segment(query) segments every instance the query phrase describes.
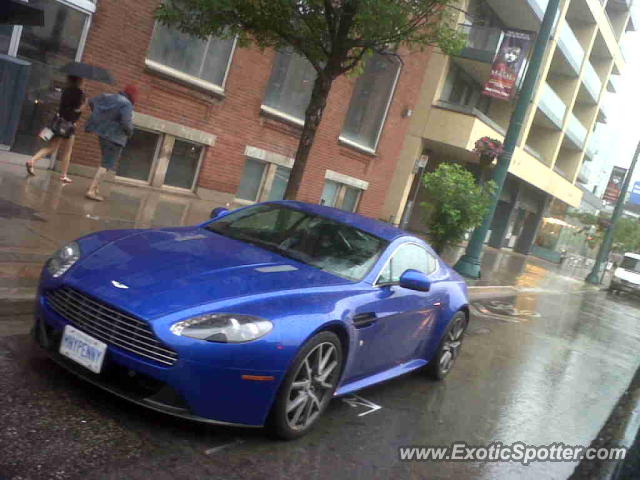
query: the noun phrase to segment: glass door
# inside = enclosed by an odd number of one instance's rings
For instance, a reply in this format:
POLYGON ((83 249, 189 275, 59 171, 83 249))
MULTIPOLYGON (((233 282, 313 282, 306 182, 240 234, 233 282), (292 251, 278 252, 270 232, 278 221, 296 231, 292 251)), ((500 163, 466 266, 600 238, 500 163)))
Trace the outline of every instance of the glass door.
MULTIPOLYGON (((12 150, 23 154, 33 154, 40 146, 37 134, 50 120, 56 112, 66 77, 57 70, 67 63, 76 60, 91 15, 58 2, 49 0, 31 0, 30 4, 44 10, 45 20, 44 26, 23 26, 16 56, 32 63, 31 72, 17 133, 12 150)), ((0 45, 2 45, 2 32, 0 32, 0 45)))

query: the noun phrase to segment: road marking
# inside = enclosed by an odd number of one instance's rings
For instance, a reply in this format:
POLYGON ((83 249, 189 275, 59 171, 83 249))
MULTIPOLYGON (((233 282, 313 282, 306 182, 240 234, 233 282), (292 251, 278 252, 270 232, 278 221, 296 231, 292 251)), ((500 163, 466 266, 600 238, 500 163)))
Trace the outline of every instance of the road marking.
POLYGON ((237 445, 244 443, 244 441, 240 439, 235 439, 234 441, 218 446, 207 449, 204 453, 207 455, 210 455, 231 447, 237 445))
POLYGON ((360 417, 367 415, 381 409, 383 407, 376 404, 357 395, 354 394, 349 397, 341 399, 346 403, 352 407, 358 407, 362 406, 368 408, 368 410, 360 413, 357 415, 360 417))

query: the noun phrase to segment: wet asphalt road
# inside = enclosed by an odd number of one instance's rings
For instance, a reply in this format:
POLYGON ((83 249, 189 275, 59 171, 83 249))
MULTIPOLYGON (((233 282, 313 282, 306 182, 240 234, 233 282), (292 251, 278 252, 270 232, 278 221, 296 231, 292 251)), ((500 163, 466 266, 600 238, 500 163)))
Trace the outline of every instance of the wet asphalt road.
POLYGON ((180 421, 128 404, 76 379, 48 360, 26 334, 31 320, 28 312, 5 311, 0 318, 0 389, 4 403, 0 420, 0 476, 12 479, 65 478, 102 479, 236 478, 373 479, 377 478, 480 479, 526 478, 566 478, 572 473, 575 463, 537 463, 526 467, 516 463, 401 463, 396 448, 409 445, 448 445, 458 440, 477 445, 498 441, 508 444, 518 441, 538 445, 556 442, 589 445, 638 367, 640 343, 640 300, 590 291, 567 294, 545 293, 484 301, 473 306, 475 311, 458 364, 445 382, 431 382, 418 372, 359 393, 364 398, 383 408, 362 417, 365 407, 354 407, 336 398, 315 431, 295 442, 276 442, 257 430, 223 429, 180 421))

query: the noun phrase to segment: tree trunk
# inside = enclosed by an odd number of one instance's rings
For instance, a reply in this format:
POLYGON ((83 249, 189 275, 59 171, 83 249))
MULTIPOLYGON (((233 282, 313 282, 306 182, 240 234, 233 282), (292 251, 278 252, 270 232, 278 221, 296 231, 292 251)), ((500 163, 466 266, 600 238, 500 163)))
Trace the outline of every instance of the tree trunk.
POLYGON ((310 101, 305 114, 305 122, 299 142, 295 158, 295 162, 291 171, 289 180, 284 197, 287 200, 295 200, 298 195, 309 154, 314 142, 318 128, 321 122, 327 102, 327 99, 334 79, 331 75, 324 73, 319 73, 315 81, 310 101))

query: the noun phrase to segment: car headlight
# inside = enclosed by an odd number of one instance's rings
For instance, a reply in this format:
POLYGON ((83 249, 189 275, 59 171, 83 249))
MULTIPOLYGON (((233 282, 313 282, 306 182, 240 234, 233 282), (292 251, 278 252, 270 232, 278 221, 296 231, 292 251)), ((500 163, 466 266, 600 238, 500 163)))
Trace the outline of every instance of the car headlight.
POLYGON ((47 271, 55 278, 59 277, 67 271, 77 262, 81 255, 80 246, 75 242, 71 242, 55 253, 47 262, 47 271))
POLYGON ((253 316, 236 314, 215 313, 203 315, 175 323, 170 328, 171 332, 178 336, 182 336, 214 342, 223 343, 242 343, 255 340, 269 333, 273 329, 273 324, 268 320, 253 316))

